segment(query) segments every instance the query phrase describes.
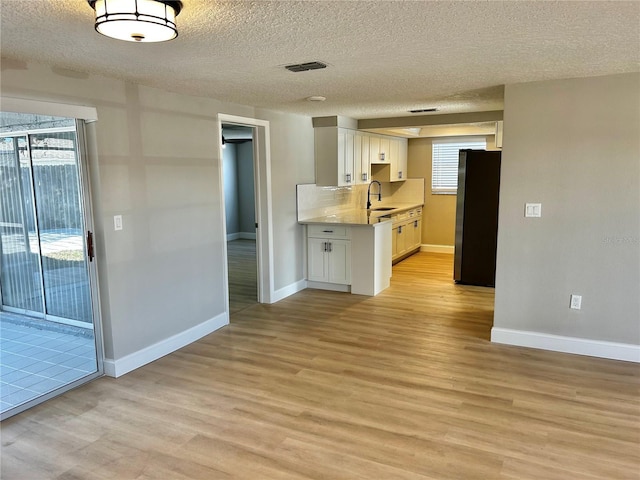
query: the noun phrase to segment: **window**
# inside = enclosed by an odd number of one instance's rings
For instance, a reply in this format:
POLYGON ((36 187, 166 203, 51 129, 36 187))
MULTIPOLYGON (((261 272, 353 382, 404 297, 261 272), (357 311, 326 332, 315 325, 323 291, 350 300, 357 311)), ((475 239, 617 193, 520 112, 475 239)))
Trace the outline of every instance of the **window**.
POLYGON ((432 140, 432 194, 457 194, 459 150, 464 149, 486 149, 486 141, 485 137, 467 138, 457 137, 453 138, 432 140))

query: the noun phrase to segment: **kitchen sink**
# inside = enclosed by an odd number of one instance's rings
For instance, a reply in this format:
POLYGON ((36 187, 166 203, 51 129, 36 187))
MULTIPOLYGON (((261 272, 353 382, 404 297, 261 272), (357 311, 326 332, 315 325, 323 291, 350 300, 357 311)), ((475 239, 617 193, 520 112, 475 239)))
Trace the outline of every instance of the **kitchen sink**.
POLYGON ((374 208, 371 208, 372 211, 387 211, 396 209, 396 207, 378 207, 374 208))

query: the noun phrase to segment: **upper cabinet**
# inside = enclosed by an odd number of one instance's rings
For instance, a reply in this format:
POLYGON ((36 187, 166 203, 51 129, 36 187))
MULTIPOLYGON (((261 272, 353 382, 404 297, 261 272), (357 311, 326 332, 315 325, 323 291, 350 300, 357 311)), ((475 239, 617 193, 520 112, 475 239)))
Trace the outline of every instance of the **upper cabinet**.
POLYGON ((377 180, 389 182, 404 181, 407 177, 407 148, 408 140, 404 138, 373 134, 342 127, 330 126, 314 128, 315 146, 316 184, 323 186, 346 186, 370 183, 373 174, 372 165, 385 166, 382 170, 377 166, 375 176, 377 180))
POLYGON ((366 184, 371 181, 370 146, 370 140, 368 135, 364 132, 356 131, 355 138, 354 163, 354 173, 356 181, 356 184, 366 184))
POLYGON ((390 182, 403 181, 407 178, 407 166, 408 140, 405 138, 401 138, 397 137, 390 140, 390 182))
POLYGON ((322 127, 314 129, 315 145, 316 185, 333 186, 349 186, 356 184, 354 172, 355 144, 356 131, 339 127, 322 127))

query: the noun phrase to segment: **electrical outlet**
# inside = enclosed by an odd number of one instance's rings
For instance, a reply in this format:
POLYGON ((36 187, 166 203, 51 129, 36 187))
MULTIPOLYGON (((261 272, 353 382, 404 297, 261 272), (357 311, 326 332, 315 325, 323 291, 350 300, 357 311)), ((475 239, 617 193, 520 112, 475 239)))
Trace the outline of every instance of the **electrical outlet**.
POLYGON ((526 203, 525 206, 525 217, 541 217, 541 204, 539 203, 526 203))
POLYGON ((115 215, 114 218, 114 229, 115 231, 119 231, 123 229, 122 216, 123 215, 115 215))
POLYGON ((581 306, 582 296, 578 295, 571 295, 570 303, 570 307, 571 309, 580 310, 581 306))

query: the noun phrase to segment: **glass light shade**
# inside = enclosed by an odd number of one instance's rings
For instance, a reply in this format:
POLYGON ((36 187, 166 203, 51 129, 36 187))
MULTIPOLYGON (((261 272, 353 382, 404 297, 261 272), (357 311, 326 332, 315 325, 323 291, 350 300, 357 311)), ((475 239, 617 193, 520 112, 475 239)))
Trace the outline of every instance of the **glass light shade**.
POLYGON ((96 18, 95 27, 96 31, 106 36, 121 40, 135 42, 159 42, 171 40, 177 37, 176 17, 180 12, 182 5, 181 1, 141 0, 89 0, 90 5, 95 9, 96 18))

